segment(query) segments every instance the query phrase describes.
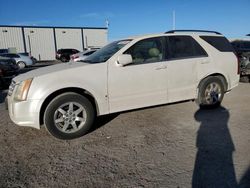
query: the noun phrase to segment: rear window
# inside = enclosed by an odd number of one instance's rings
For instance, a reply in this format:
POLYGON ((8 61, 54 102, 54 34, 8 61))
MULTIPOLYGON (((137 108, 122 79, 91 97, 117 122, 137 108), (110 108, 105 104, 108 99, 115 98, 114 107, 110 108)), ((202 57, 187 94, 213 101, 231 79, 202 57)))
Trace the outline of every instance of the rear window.
POLYGON ((74 53, 78 53, 79 51, 75 49, 71 49, 73 50, 70 52, 74 53))
POLYGON ((201 38, 211 45, 218 50, 222 52, 234 52, 234 50, 232 46, 228 40, 224 37, 212 36, 200 36, 200 38, 201 38))

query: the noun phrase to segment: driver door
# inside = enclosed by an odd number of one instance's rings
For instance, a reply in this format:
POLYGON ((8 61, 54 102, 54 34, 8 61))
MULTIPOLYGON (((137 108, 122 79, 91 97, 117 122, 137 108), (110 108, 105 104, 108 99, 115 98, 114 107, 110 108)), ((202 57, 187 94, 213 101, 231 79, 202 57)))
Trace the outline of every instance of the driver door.
POLYGON ((165 51, 165 41, 163 37, 158 37, 141 40, 128 49, 124 54, 131 54, 133 61, 131 64, 121 67, 117 66, 116 62, 110 62, 108 72, 108 93, 110 108, 110 112, 115 112, 128 110, 150 106, 162 104, 167 103, 167 70, 166 61, 164 61, 165 51))

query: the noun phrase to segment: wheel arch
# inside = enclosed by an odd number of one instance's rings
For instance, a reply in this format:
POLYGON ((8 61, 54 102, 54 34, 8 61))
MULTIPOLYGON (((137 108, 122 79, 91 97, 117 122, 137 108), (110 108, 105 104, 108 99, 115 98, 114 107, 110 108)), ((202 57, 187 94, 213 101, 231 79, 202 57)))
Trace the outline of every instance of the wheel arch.
POLYGON ((81 88, 73 87, 67 87, 69 88, 65 88, 57 90, 52 93, 48 96, 46 98, 43 102, 40 109, 39 114, 39 122, 40 126, 44 124, 44 120, 43 117, 46 109, 48 105, 53 99, 59 95, 60 95, 67 92, 73 92, 81 95, 86 97, 92 104, 97 115, 98 113, 99 115, 99 110, 97 102, 93 95, 89 92, 88 91, 81 88))
POLYGON ((197 92, 199 90, 200 86, 201 85, 203 81, 209 77, 217 77, 222 81, 224 88, 225 93, 228 89, 228 82, 226 78, 227 77, 220 73, 212 73, 214 74, 210 74, 201 79, 197 87, 197 92))
POLYGON ((15 62, 17 63, 16 64, 20 63, 20 62, 25 64, 25 66, 27 66, 25 61, 19 60, 15 62))

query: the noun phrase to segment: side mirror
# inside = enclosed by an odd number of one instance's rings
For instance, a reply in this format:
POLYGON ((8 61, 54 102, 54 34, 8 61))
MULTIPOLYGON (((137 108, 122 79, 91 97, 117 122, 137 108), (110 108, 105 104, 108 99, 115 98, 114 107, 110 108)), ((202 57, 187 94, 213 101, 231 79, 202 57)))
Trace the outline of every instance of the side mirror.
POLYGON ((117 62, 118 66, 124 66, 132 63, 133 59, 132 61, 132 56, 128 54, 123 54, 119 56, 117 62))

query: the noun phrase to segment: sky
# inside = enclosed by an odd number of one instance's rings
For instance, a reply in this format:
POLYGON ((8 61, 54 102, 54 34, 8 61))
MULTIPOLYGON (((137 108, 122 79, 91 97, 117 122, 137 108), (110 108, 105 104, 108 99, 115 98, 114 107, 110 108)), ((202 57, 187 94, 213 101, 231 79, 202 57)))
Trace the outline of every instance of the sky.
POLYGON ((205 1, 201 0, 115 0, 93 0, 89 1, 83 0, 14 0, 7 1, 2 0, 0 8, 0 25, 18 25, 51 26, 84 27, 106 27, 105 21, 109 19, 109 26, 108 35, 109 41, 111 41, 130 36, 163 32, 173 29, 173 12, 175 12, 175 29, 194 29, 215 30, 220 32, 229 38, 235 38, 242 37, 250 33, 250 0, 209 0, 205 1))

